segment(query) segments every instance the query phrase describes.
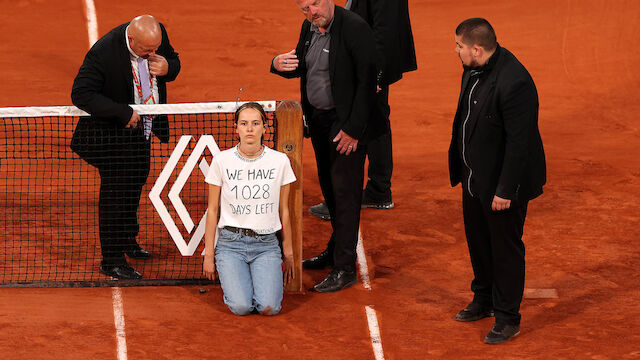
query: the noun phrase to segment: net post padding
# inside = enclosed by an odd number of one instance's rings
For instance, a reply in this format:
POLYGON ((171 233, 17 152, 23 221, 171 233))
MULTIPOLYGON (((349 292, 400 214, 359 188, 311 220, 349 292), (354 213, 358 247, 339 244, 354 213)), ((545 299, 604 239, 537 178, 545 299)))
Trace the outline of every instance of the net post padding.
POLYGON ((286 100, 278 103, 276 110, 277 126, 275 143, 277 150, 287 154, 296 177, 297 181, 291 184, 289 204, 292 233, 292 237, 294 260, 294 279, 286 287, 287 292, 302 292, 302 286, 302 182, 303 184, 302 161, 303 131, 302 109, 299 102, 290 100, 286 100))

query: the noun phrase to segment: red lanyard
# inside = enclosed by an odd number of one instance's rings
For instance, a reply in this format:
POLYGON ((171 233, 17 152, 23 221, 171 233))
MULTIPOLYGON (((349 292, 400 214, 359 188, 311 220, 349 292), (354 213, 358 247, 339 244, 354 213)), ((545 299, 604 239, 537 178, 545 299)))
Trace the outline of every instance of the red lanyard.
POLYGON ((131 66, 132 70, 134 83, 139 97, 142 101, 142 104, 147 104, 147 100, 151 99, 154 100, 150 103, 155 104, 155 99, 153 99, 153 81, 151 75, 149 77, 150 96, 146 99, 143 99, 143 96, 141 83, 139 79, 137 70, 136 69, 133 64, 131 66))

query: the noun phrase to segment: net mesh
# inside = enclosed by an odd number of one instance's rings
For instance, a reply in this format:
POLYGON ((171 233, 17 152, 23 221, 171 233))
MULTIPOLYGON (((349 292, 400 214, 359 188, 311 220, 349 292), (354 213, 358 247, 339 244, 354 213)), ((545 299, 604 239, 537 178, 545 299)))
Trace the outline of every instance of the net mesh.
MULTIPOLYGON (((20 108, 0 108, 0 286, 95 286, 110 285, 114 280, 98 271, 103 256, 116 262, 124 251, 133 246, 132 238, 152 255, 150 259, 125 259, 128 263, 142 274, 143 280, 128 281, 133 284, 204 282, 201 274, 203 245, 202 237, 207 196, 204 174, 211 161, 213 145, 210 134, 221 151, 237 144, 232 116, 238 103, 218 103, 155 105, 133 105, 139 114, 153 114, 156 120, 168 115, 170 134, 168 143, 162 143, 153 135, 146 141, 142 129, 131 130, 104 128, 92 122, 82 131, 80 123, 86 114, 74 107, 20 108), (70 148, 73 139, 75 152, 70 148)), ((275 101, 261 101, 268 117, 264 144, 274 149, 275 121, 275 101)), ((162 134, 162 127, 154 121, 154 130, 162 134)))

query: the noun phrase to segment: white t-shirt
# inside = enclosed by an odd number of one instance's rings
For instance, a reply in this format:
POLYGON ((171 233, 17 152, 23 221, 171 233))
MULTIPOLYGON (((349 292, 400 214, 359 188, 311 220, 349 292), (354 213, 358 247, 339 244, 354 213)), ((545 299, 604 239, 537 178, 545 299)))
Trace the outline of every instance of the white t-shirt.
POLYGON ((261 155, 254 159, 246 159, 239 154, 236 146, 215 155, 205 181, 211 185, 221 186, 219 228, 230 226, 254 230, 257 234, 267 234, 276 232, 282 228, 279 216, 279 203, 281 186, 294 182, 296 179, 286 154, 273 150, 265 146, 261 155))

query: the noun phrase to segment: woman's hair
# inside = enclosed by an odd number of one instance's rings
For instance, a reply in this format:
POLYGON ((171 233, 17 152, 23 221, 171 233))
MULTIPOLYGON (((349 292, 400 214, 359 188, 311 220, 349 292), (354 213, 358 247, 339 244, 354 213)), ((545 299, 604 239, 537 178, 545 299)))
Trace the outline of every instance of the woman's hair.
MULTIPOLYGON (((242 104, 236 111, 234 115, 234 124, 238 124, 239 114, 243 111, 247 109, 252 109, 257 111, 260 115, 262 119, 263 125, 266 131, 266 124, 267 116, 263 108, 259 103, 255 102, 249 102, 242 104)), ((264 139, 264 134, 263 134, 260 139, 260 140, 261 145, 264 139)))
POLYGON ((242 104, 236 111, 234 117, 234 123, 238 123, 239 115, 243 110, 247 109, 251 109, 255 110, 260 113, 264 125, 266 125, 266 121, 267 117, 265 112, 262 106, 256 102, 249 102, 242 104))

